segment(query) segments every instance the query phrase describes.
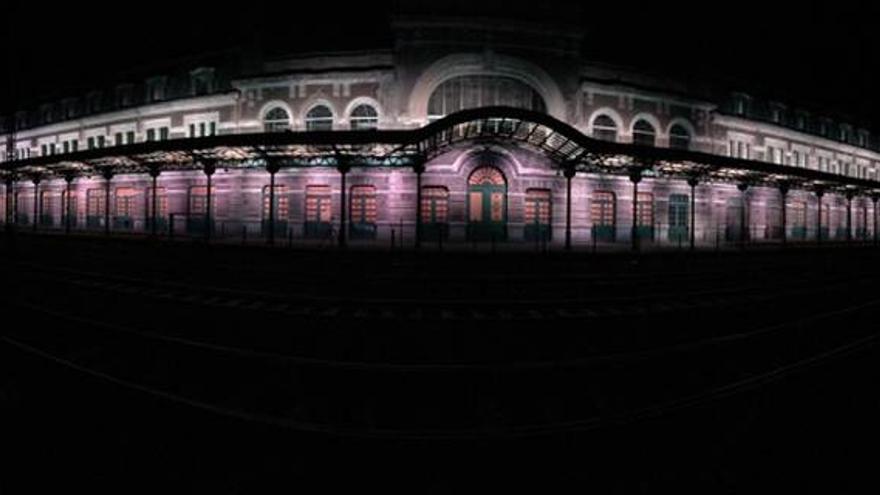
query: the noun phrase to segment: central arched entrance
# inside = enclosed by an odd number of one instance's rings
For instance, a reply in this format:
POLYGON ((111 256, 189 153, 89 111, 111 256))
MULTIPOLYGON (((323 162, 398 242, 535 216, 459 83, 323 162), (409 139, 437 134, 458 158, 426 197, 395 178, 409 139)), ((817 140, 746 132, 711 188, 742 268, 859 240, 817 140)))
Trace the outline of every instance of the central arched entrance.
POLYGON ((473 171, 468 181, 468 239, 476 241, 498 241, 507 239, 507 183, 503 174, 499 169, 489 166, 482 166, 473 171))

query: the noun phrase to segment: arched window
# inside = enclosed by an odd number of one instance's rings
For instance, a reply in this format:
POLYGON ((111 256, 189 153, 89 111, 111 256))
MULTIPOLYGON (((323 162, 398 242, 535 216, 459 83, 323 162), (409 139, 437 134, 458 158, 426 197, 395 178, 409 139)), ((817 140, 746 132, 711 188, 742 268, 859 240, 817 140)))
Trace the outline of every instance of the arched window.
POLYGON ((689 131, 683 126, 679 124, 675 124, 670 128, 669 147, 675 149, 686 150, 690 148, 691 136, 689 131))
POLYGON ((330 108, 324 105, 318 105, 313 108, 307 113, 305 121, 307 131, 325 131, 332 130, 334 117, 330 108))
POLYGON ((373 106, 366 104, 361 104, 353 109, 350 116, 350 121, 351 129, 356 130, 369 130, 376 129, 378 125, 378 113, 373 106))
POLYGON ((280 107, 274 107, 265 114, 264 119, 264 128, 265 132, 282 132, 290 129, 290 117, 287 111, 280 107))
POLYGON ((457 77, 446 81, 434 90, 430 98, 428 106, 428 120, 435 120, 458 111, 475 108, 495 106, 503 106, 523 109, 546 113, 546 103, 540 94, 532 87, 521 81, 510 77, 483 75, 474 75, 457 77))
POLYGON ((656 131, 652 125, 644 119, 640 119, 633 125, 633 143, 638 145, 651 146, 655 146, 656 136, 656 131))
POLYGON ((604 114, 596 117, 593 122, 593 138, 606 141, 616 142, 618 138, 618 130, 616 122, 609 116, 604 114))

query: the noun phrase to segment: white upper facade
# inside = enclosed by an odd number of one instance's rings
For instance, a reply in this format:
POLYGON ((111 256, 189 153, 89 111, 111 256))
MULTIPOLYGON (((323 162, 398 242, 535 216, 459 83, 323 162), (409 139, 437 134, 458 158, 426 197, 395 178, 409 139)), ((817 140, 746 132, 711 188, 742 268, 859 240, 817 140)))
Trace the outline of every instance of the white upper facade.
POLYGON ((20 121, 13 140, 9 134, 0 135, 7 146, 0 150, 0 161, 66 153, 132 143, 223 134, 320 130, 412 129, 459 110, 483 106, 512 106, 547 113, 592 137, 662 147, 675 147, 812 169, 866 179, 880 180, 880 154, 871 148, 873 140, 868 131, 814 116, 771 102, 757 111, 758 104, 745 94, 721 101, 635 72, 584 63, 577 50, 578 35, 568 32, 517 30, 517 26, 500 28, 491 39, 457 39, 458 24, 406 21, 395 26, 398 38, 392 50, 312 55, 263 62, 257 74, 222 78, 210 67, 201 67, 188 73, 188 90, 171 96, 169 79, 163 76, 146 78, 142 88, 119 85, 111 105, 98 105, 101 95, 90 94, 78 102, 67 100, 13 117, 20 121))

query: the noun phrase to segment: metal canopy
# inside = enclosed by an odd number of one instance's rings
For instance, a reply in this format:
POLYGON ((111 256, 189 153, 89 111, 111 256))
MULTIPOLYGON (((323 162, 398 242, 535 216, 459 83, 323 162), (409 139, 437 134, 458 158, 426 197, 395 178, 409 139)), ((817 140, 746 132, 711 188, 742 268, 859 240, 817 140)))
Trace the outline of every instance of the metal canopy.
POLYGON ((802 189, 880 194, 880 182, 805 169, 691 151, 603 141, 590 138, 571 126, 545 114, 505 107, 487 107, 458 112, 421 128, 410 130, 328 131, 239 134, 149 142, 40 157, 3 163, 0 172, 6 178, 45 178, 89 175, 105 172, 116 174, 161 171, 199 170, 209 163, 226 168, 262 168, 271 162, 282 168, 333 167, 411 167, 425 162, 452 148, 475 143, 512 143, 539 151, 549 157, 559 169, 572 169, 578 172, 629 176, 636 170, 643 176, 767 186, 784 186, 802 189))

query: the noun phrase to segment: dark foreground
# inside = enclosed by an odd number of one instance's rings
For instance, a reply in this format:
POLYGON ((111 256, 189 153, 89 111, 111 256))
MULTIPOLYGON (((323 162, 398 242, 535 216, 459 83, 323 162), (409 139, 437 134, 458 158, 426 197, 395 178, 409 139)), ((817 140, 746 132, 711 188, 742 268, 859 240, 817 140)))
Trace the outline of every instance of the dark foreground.
POLYGON ((637 259, 627 255, 388 253, 285 250, 21 236, 3 244, 3 320, 0 333, 0 442, 5 460, 0 471, 0 493, 41 493, 53 489, 126 492, 256 493, 273 491, 421 493, 520 492, 649 493, 700 489, 722 494, 764 491, 868 493, 880 486, 875 474, 878 412, 876 321, 880 311, 880 250, 868 248, 749 253, 654 254, 637 259))

